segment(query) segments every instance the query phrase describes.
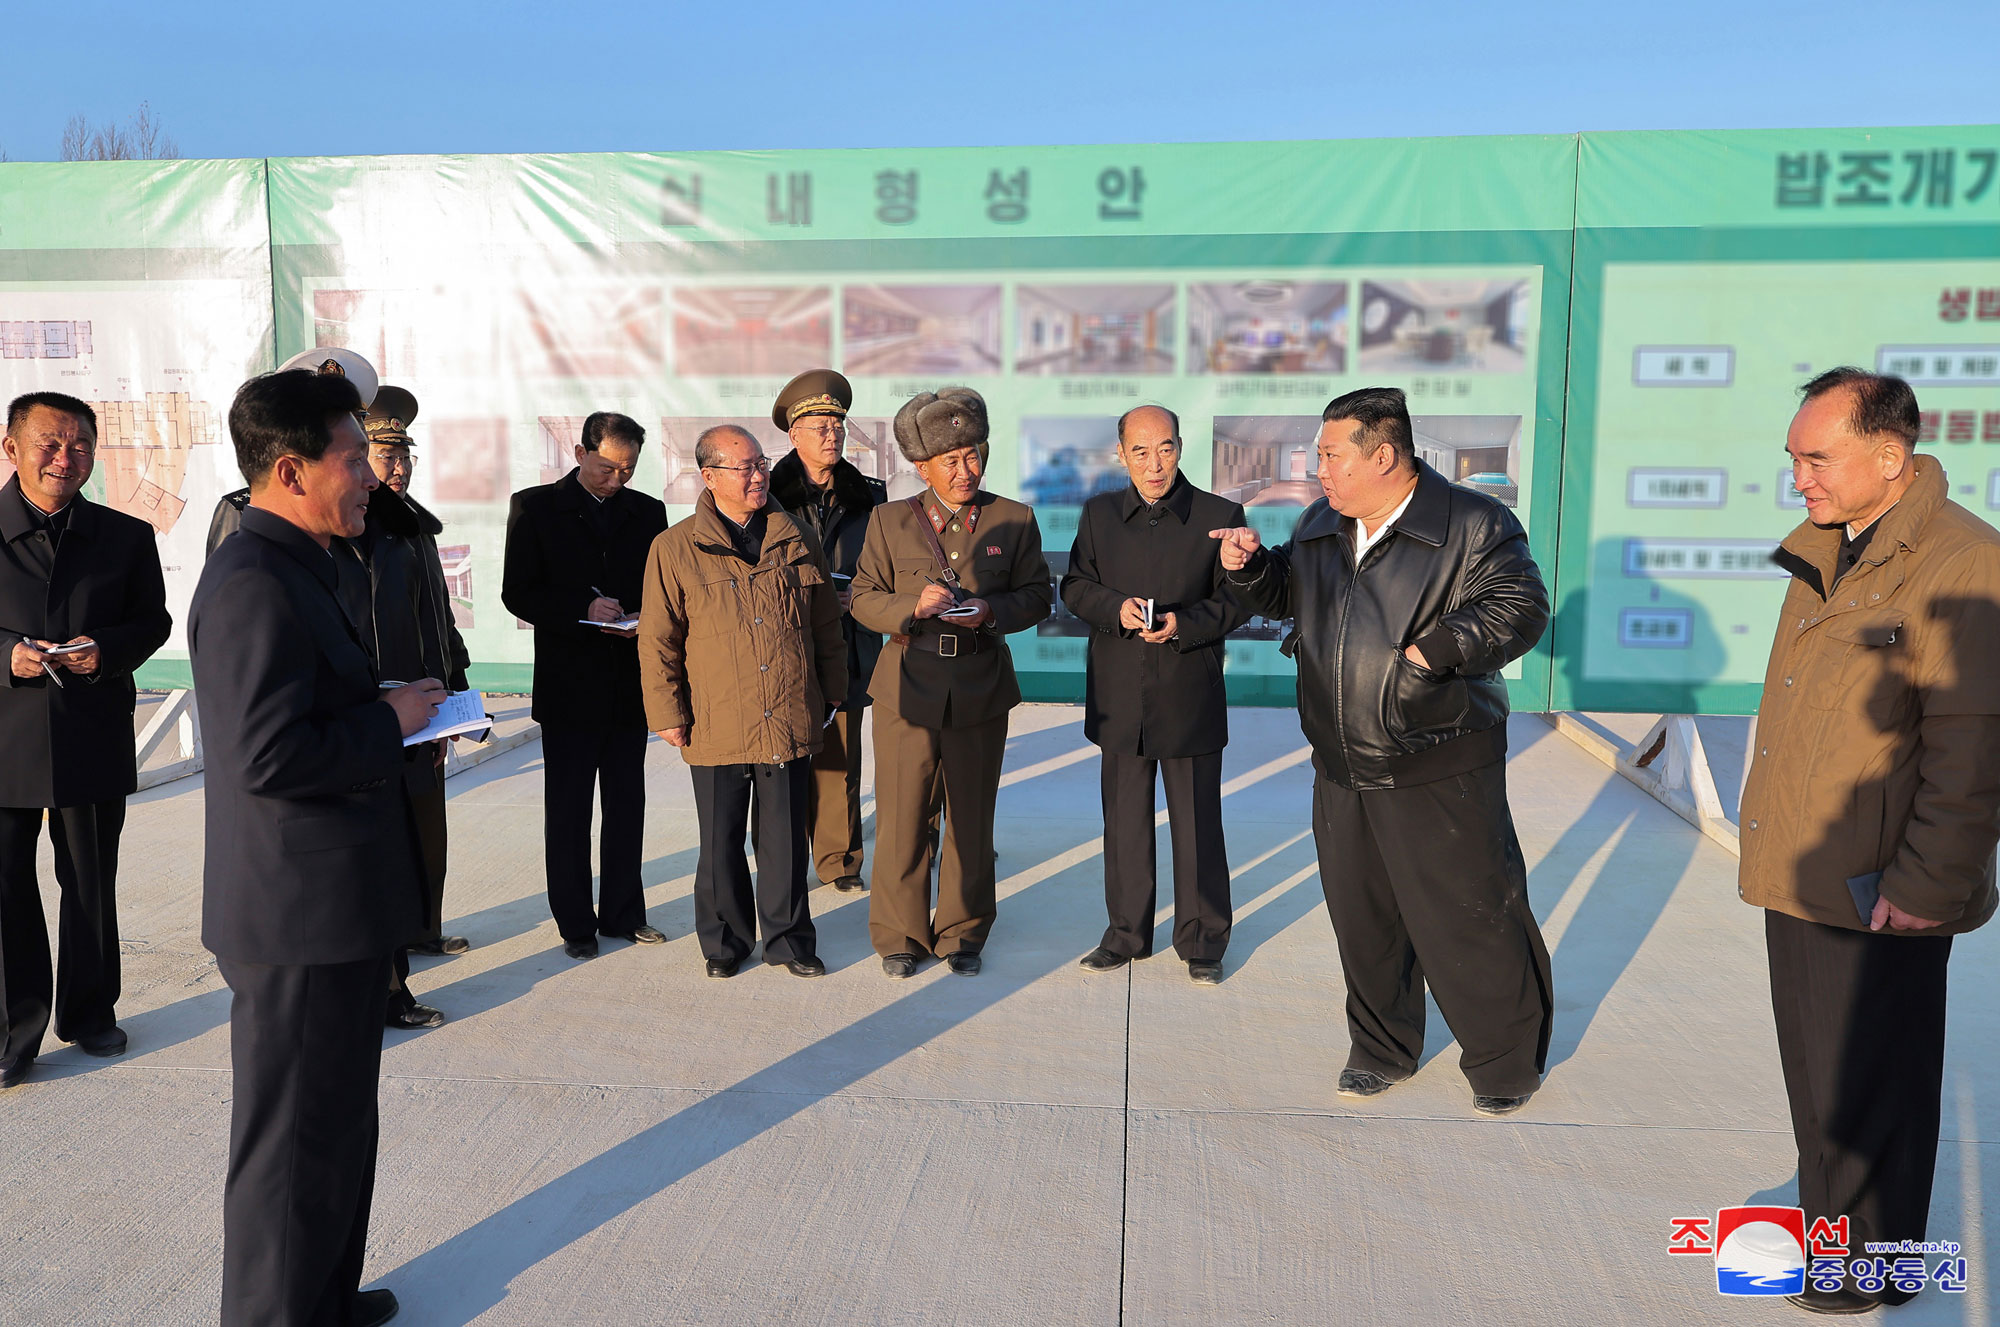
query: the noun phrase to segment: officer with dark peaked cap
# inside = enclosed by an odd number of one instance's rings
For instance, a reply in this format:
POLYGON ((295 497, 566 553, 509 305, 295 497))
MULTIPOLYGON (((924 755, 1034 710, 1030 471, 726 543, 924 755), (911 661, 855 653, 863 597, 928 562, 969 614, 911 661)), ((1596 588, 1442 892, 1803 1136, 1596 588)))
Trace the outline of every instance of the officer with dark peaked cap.
MULTIPOLYGON (((465 690, 469 654, 457 628, 437 544, 444 524, 417 501, 409 489, 415 465, 409 428, 420 410, 416 397, 405 388, 383 384, 376 392, 363 420, 370 464, 380 484, 371 494, 364 534, 344 541, 365 571, 366 598, 355 607, 365 641, 382 680, 438 677, 452 690, 465 690)), ((409 750, 404 779, 419 843, 426 889, 423 939, 398 953, 387 1020, 390 1027, 432 1027, 444 1021, 441 1012, 417 1002, 408 985, 408 953, 458 954, 470 948, 465 938, 441 934, 442 902, 447 856, 447 828, 442 743, 429 743, 409 750)))
POLYGON ((890 634, 868 685, 875 704, 877 836, 870 905, 871 940, 889 977, 909 977, 927 952, 946 958, 954 974, 973 975, 997 911, 992 830, 1010 710, 1022 699, 1005 637, 1046 619, 1055 598, 1034 513, 1024 504, 980 490, 981 451, 989 431, 985 401, 969 388, 951 387, 912 398, 894 417, 895 440, 927 486, 921 496, 879 507, 871 520, 853 584, 852 616, 864 627, 890 634), (935 916, 930 905, 930 816, 941 800, 946 810, 935 916))
MULTIPOLYGON (((851 609, 852 584, 873 510, 887 502, 886 486, 844 459, 845 420, 853 400, 853 388, 843 375, 831 369, 814 369, 794 377, 777 396, 772 411, 773 423, 788 433, 794 449, 771 467, 770 497, 818 537, 845 610, 851 609)), ((818 879, 844 893, 864 889, 861 804, 862 716, 870 698, 865 685, 882 649, 881 635, 857 623, 849 611, 844 610, 841 625, 847 648, 849 695, 824 733, 821 749, 812 757, 808 799, 808 838, 818 879)))

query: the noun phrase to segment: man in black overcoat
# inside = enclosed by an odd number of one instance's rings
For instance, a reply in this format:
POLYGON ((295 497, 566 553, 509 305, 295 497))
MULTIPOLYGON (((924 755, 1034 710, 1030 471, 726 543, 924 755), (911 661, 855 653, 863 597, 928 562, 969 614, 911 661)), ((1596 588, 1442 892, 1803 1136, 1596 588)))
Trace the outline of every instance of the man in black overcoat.
POLYGON ((1083 508, 1060 595, 1071 612, 1093 628, 1088 653, 1085 735, 1100 747, 1106 902, 1110 921, 1100 944, 1080 961, 1087 970, 1107 971, 1152 954, 1156 887, 1155 785, 1165 783, 1175 878, 1174 948, 1197 983, 1218 983, 1232 923, 1228 868, 1220 801, 1222 753, 1228 739, 1222 639, 1249 616, 1224 590, 1217 545, 1208 530, 1244 524, 1243 507, 1198 488, 1179 471, 1182 446, 1174 413, 1148 404, 1118 419, 1118 456, 1133 482, 1121 490, 1092 497, 1083 508))
POLYGON ((82 401, 52 391, 16 397, 8 411, 3 449, 18 472, 0 489, 0 641, 10 664, 0 694, 0 1070, 0 1089, 27 1078, 53 1013, 57 1037, 99 1057, 122 1054, 128 1040, 114 1020, 121 979, 114 881, 126 798, 136 787, 133 672, 165 641, 171 627, 153 529, 147 523, 88 501, 80 492, 93 470, 97 439, 94 411, 82 401), (36 867, 36 846, 46 817, 59 889, 58 965, 52 970, 36 867))
POLYGON ((203 940, 230 986, 233 1087, 230 1151, 225 1187, 221 1322, 226 1326, 381 1323, 396 1312, 391 1291, 359 1291, 378 1139, 377 1078, 394 951, 422 932, 423 878, 403 777, 406 737, 424 727, 445 691, 435 678, 381 690, 359 627, 340 596, 336 540, 361 535, 373 487, 353 383, 294 369, 244 383, 231 407, 228 426, 251 493, 239 529, 209 556, 191 604, 188 646, 206 747, 203 940))
POLYGON ((595 957, 600 934, 640 943, 663 943, 665 934, 646 923, 641 867, 645 797, 643 769, 648 732, 641 691, 636 632, 646 562, 653 540, 668 524, 663 503, 628 487, 644 444, 644 428, 625 415, 599 411, 587 417, 575 453, 577 466, 560 480, 514 493, 508 521, 502 595, 506 608, 534 628, 533 714, 541 729, 545 778, 545 870, 551 911, 570 958, 595 957), (592 907, 590 836, 593 791, 602 810, 598 899, 592 907))

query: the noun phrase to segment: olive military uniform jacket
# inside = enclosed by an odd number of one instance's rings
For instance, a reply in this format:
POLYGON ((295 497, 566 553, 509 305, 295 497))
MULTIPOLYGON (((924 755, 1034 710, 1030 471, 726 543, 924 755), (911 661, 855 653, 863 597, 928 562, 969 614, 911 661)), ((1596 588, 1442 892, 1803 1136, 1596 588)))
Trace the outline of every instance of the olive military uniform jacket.
POLYGON ((1934 457, 1916 457, 1917 478, 1901 500, 1880 518, 1855 566, 1835 580, 1842 531, 1803 524, 1783 541, 1775 560, 1793 575, 1774 641, 1758 717, 1757 750, 1742 798, 1740 892, 1746 902, 1821 924, 1866 930, 1850 879, 1866 898, 1871 887, 1906 912, 1943 925, 1902 934, 1949 935, 1973 930, 1994 913, 1993 853, 2000 830, 2000 598, 2000 533, 1949 499, 1945 474, 1934 457))
POLYGON ((922 517, 906 502, 892 502, 874 510, 853 584, 852 614, 864 628, 891 635, 868 684, 873 703, 890 706, 906 722, 925 727, 969 726, 994 720, 1019 703, 1021 697, 1005 635, 1033 627, 1048 616, 1055 597, 1034 514, 1024 503, 981 491, 954 515, 928 488, 921 497, 922 517), (993 616, 977 629, 958 628, 939 618, 915 619, 913 613, 925 586, 944 579, 917 522, 928 519, 961 582, 963 597, 987 602, 993 616), (895 636, 918 638, 911 644, 897 642, 895 636))
POLYGON ((764 509, 766 524, 760 555, 754 567, 738 556, 711 493, 703 492, 693 513, 654 539, 645 570, 638 650, 648 726, 656 732, 687 726, 683 756, 689 765, 779 764, 818 751, 829 706, 841 703, 848 685, 840 606, 816 537, 773 503, 764 509))

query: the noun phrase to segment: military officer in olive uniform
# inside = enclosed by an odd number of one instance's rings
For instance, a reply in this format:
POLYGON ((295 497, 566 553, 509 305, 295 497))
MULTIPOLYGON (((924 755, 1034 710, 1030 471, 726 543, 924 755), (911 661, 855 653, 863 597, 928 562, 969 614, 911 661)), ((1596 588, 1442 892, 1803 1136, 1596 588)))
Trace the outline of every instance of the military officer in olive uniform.
POLYGON ((920 496, 878 507, 872 515, 853 584, 852 615, 862 627, 889 635, 868 685, 874 704, 877 828, 870 906, 871 939, 889 977, 910 977, 926 952, 945 958, 954 974, 975 975, 996 908, 992 827, 1010 711, 1021 699, 1005 637, 1047 618, 1055 597, 1034 514, 1022 503, 981 491, 981 445, 989 435, 985 402, 970 388, 950 387, 910 399, 893 420, 896 442, 928 487, 920 496), (941 799, 946 809, 935 916, 931 908, 929 819, 941 799))
POLYGON ((808 804, 809 842, 818 879, 845 893, 864 889, 861 803, 862 717, 870 698, 865 685, 882 649, 881 635, 857 624, 851 614, 852 584, 873 509, 888 502, 886 486, 844 459, 845 420, 853 399, 852 387, 843 375, 828 368, 800 373, 778 394, 772 412, 773 423, 789 434, 794 450, 777 461, 770 473, 770 497, 817 536, 839 593, 850 683, 847 698, 824 733, 822 747, 811 759, 808 804))

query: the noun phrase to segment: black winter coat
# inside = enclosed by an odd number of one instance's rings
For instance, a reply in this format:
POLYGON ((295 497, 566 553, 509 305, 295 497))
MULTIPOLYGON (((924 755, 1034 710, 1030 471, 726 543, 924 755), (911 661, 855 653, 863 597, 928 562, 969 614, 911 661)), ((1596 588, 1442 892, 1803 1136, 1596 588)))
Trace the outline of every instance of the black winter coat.
POLYGON ((1231 593, 1264 617, 1297 619, 1283 649, 1298 660, 1300 721, 1321 774, 1346 788, 1364 790, 1416 785, 1459 774, 1505 758, 1508 704, 1502 668, 1534 647, 1550 621, 1547 594, 1518 519, 1498 500, 1452 484, 1420 460, 1418 483, 1407 510, 1356 571, 1353 554, 1355 522, 1331 509, 1323 497, 1305 509, 1288 544, 1258 552, 1244 570, 1228 578, 1231 593), (1402 653, 1414 642, 1431 667, 1420 667, 1402 653))
MULTIPOLYGON (((846 579, 836 579, 836 588, 851 588, 872 510, 888 501, 885 483, 866 476, 844 459, 835 464, 831 484, 832 502, 824 502, 806 480, 803 464, 794 451, 776 461, 771 473, 771 496, 781 507, 817 535, 831 571, 846 579)), ((883 647, 883 636, 857 624, 851 614, 843 613, 841 624, 848 651, 849 691, 842 708, 857 712, 870 702, 866 687, 883 647)))
POLYGON ((381 956, 420 937, 424 904, 417 845, 404 787, 405 755, 396 714, 383 700, 359 631, 337 598, 337 564, 325 549, 279 516, 253 507, 241 513, 241 527, 208 558, 192 599, 188 637, 205 752, 205 838, 202 943, 221 958, 260 964, 331 964, 381 956))
POLYGON ((384 483, 371 493, 366 530, 360 537, 346 541, 368 570, 371 594, 363 626, 364 638, 383 678, 407 682, 426 677, 439 679, 454 691, 465 690, 469 654, 455 623, 436 541, 443 523, 414 500, 397 494, 384 483))
POLYGON ((1223 671, 1223 637, 1247 620, 1249 613, 1225 592, 1217 542, 1208 531, 1245 524, 1242 506, 1193 486, 1183 474, 1157 507, 1146 504, 1135 487, 1091 497, 1084 506, 1060 593, 1069 610, 1094 629, 1088 649, 1085 736, 1106 750, 1156 759, 1191 757, 1221 751, 1229 739, 1223 671), (1120 604, 1132 597, 1155 600, 1156 617, 1176 613, 1178 639, 1154 646, 1120 625, 1120 604))
POLYGON ((72 807, 124 797, 136 788, 133 672, 163 644, 172 628, 153 528, 141 520, 75 497, 51 568, 44 535, 29 515, 15 475, 0 490, 0 648, 8 653, 22 636, 62 643, 82 634, 98 641, 101 658, 100 671, 87 677, 61 670, 60 688, 45 675, 15 678, 10 667, 0 667, 0 806, 27 808, 72 807))
POLYGON ((506 608, 534 628, 533 717, 538 721, 597 731, 646 730, 636 641, 580 624, 600 590, 636 617, 642 604, 645 565, 654 538, 667 528, 666 508, 660 501, 626 487, 610 497, 602 511, 572 470, 559 481, 514 493, 508 520, 502 594, 506 608))

